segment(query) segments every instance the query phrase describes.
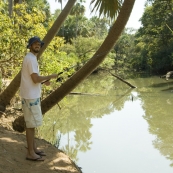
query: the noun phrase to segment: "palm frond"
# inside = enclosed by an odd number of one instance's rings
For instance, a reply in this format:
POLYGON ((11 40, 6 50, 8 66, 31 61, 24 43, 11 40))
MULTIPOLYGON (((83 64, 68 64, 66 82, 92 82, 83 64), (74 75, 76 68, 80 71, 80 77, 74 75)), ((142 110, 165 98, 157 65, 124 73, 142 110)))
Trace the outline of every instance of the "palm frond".
POLYGON ((91 4, 90 2, 91 5, 94 4, 94 6, 91 11, 91 12, 96 11, 100 12, 99 13, 99 16, 103 16, 111 19, 115 19, 115 18, 118 14, 121 8, 123 1, 124 0, 91 0, 91 4))

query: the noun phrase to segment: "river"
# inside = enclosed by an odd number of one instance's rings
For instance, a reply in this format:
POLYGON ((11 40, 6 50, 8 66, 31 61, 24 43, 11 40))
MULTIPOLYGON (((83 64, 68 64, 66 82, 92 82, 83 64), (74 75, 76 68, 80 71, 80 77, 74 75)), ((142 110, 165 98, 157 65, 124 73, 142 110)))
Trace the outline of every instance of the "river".
POLYGON ((102 74, 100 75, 92 75, 82 82, 72 93, 67 96, 44 116, 44 124, 39 130, 39 137, 43 138, 68 154, 71 159, 82 169, 83 173, 163 173, 172 173, 173 171, 173 112, 173 80, 167 81, 156 76, 142 78, 128 79, 127 81, 138 88, 132 89, 127 85, 114 77, 109 75, 102 74))

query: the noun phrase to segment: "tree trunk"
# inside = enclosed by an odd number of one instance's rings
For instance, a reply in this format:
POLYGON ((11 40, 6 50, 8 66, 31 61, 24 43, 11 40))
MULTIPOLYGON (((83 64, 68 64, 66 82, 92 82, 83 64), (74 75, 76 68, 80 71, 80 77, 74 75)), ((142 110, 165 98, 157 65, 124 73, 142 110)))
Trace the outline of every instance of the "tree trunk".
MULTIPOLYGON (((49 44, 53 38, 57 33, 64 21, 70 12, 76 1, 77 0, 69 0, 65 7, 62 11, 61 13, 56 20, 53 25, 50 29, 46 35, 43 40, 45 43, 41 50, 38 56, 39 57, 40 57, 49 44)), ((9 104, 11 100, 14 96, 17 91, 18 91, 20 84, 21 76, 21 72, 19 72, 9 85, 0 95, 0 111, 4 111, 5 110, 7 105, 9 104)))
POLYGON ((64 21, 70 12, 76 1, 77 0, 69 0, 65 7, 60 14, 56 20, 53 25, 50 29, 46 35, 43 40, 44 44, 42 48, 38 54, 38 58, 40 57, 51 41, 57 33, 60 28, 62 25, 64 21))
POLYGON ((13 0, 8 0, 8 5, 9 15, 10 19, 12 17, 13 7, 13 0))
POLYGON ((102 62, 113 47, 115 43, 118 39, 126 24, 129 18, 131 11, 132 11, 135 0, 124 0, 124 2, 117 19, 111 29, 106 38, 101 46, 90 60, 77 72, 62 85, 48 96, 48 97, 43 100, 41 104, 43 114, 44 114, 60 101, 69 93, 83 80, 94 71, 97 66, 102 62))

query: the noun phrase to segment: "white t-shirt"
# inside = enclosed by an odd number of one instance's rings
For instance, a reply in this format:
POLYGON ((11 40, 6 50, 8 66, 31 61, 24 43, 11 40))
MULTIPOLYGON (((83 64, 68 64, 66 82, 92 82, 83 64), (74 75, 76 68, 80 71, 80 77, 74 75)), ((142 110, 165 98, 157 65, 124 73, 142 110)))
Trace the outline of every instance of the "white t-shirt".
POLYGON ((33 53, 29 52, 24 58, 21 72, 21 76, 20 91, 20 96, 25 99, 31 99, 40 98, 41 96, 41 85, 40 83, 36 83, 36 84, 32 81, 31 74, 33 73, 37 73, 39 76, 39 68, 37 60, 37 58, 33 53))

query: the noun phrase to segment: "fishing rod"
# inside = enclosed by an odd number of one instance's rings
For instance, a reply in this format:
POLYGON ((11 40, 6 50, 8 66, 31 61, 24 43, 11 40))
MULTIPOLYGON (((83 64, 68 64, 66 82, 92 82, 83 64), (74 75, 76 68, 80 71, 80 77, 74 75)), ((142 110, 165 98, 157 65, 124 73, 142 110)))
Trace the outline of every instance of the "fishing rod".
MULTIPOLYGON (((62 74, 67 71, 68 71, 73 68, 77 66, 78 66, 78 64, 73 66, 72 66, 68 68, 67 67, 63 68, 66 69, 58 73, 58 76, 62 74)), ((50 79, 43 81, 41 84, 48 82, 50 79)), ((59 79, 59 76, 56 80, 57 83, 59 79)))
MULTIPOLYGON (((69 71, 70 69, 75 67, 79 65, 78 64, 76 65, 75 65, 71 67, 67 68, 63 71, 59 73, 58 72, 58 76, 62 74, 66 71, 69 71)), ((110 51, 105 51, 99 54, 95 55, 94 56, 93 58, 104 55, 105 54, 109 52, 110 51)), ((44 81, 40 84, 42 84, 50 80, 50 79, 44 81)), ((56 80, 57 83, 59 79, 59 76, 56 80)), ((82 63, 80 64, 82 64, 86 62, 86 61, 82 63)))

